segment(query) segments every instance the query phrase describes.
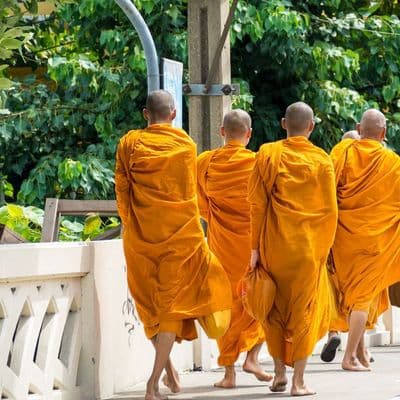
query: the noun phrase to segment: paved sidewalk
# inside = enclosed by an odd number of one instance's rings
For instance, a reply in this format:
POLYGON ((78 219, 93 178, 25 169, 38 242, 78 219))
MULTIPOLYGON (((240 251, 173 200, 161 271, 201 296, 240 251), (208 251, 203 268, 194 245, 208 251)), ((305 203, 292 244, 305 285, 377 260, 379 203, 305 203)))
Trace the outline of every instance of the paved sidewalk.
MULTIPOLYGON (((372 353, 375 359, 372 372, 358 373, 341 371, 340 363, 342 354, 338 353, 336 360, 332 363, 327 364, 320 361, 319 357, 312 357, 306 377, 307 384, 318 392, 317 396, 306 397, 315 400, 400 400, 400 347, 372 348, 372 353)), ((214 389, 211 385, 223 377, 222 369, 210 372, 193 372, 182 374, 181 379, 183 390, 180 395, 167 395, 172 400, 246 400, 269 399, 293 399, 287 394, 277 394, 271 393, 266 385, 260 383, 252 376, 244 373, 238 368, 237 381, 238 387, 233 390, 214 389)), ((128 395, 120 396, 117 400, 138 400, 144 398, 144 384, 138 386, 136 390, 128 395)), ((271 371, 273 365, 269 362, 265 363, 266 370, 271 371)), ((167 389, 162 392, 168 394, 167 389)))

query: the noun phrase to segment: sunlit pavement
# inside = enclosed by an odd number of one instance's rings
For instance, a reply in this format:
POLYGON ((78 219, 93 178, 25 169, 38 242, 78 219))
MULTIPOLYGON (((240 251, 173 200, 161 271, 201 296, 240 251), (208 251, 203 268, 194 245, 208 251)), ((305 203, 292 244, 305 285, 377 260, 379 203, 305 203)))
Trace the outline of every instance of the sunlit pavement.
MULTIPOLYGON (((340 363, 343 354, 339 352, 334 362, 327 364, 320 361, 319 357, 313 357, 310 362, 306 378, 307 384, 319 393, 315 396, 309 397, 313 399, 334 400, 400 400, 400 347, 382 347, 370 349, 376 361, 372 365, 372 372, 355 373, 342 371, 340 363)), ((163 394, 167 394, 170 399, 183 400, 224 399, 228 400, 243 399, 287 399, 291 398, 288 393, 280 394, 271 393, 267 385, 257 381, 253 376, 244 373, 238 368, 237 375, 237 388, 232 390, 216 389, 212 387, 213 383, 221 379, 223 375, 222 369, 210 372, 192 372, 181 374, 182 392, 178 395, 169 394, 167 390, 162 390, 163 394)), ((144 384, 138 386, 132 393, 113 399, 123 400, 129 400, 144 399, 144 384)), ((268 362, 264 364, 267 371, 272 371, 272 363, 268 362)), ((289 372, 289 380, 292 373, 289 372)))

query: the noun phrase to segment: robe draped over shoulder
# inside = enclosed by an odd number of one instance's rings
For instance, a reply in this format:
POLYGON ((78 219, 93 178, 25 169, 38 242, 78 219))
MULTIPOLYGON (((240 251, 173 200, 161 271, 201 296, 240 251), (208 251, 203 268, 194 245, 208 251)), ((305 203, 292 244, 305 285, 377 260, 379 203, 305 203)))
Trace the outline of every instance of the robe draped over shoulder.
POLYGON ((208 223, 207 237, 210 248, 222 264, 229 278, 233 294, 233 303, 231 324, 225 335, 218 339, 218 345, 220 353, 218 361, 219 365, 226 366, 233 365, 241 352, 249 351, 256 345, 265 340, 262 326, 248 315, 243 307, 241 299, 237 294, 238 283, 245 273, 248 267, 251 251, 251 244, 250 205, 248 201, 248 181, 255 162, 255 154, 236 141, 230 141, 223 147, 215 150, 202 153, 198 158, 198 197, 199 205, 202 216, 208 223))
POLYGON ((148 339, 161 331, 175 332, 178 340, 184 339, 191 340, 197 337, 194 321, 195 318, 231 308, 232 298, 228 277, 216 257, 209 250, 202 231, 196 193, 196 146, 186 132, 167 124, 156 124, 142 130, 129 131, 121 140, 117 151, 116 178, 117 205, 124 228, 123 241, 127 267, 128 284, 148 339))
POLYGON ((342 318, 346 318, 352 310, 364 311, 369 313, 367 327, 373 327, 379 317, 389 306, 387 288, 400 279, 400 158, 392 151, 384 148, 378 141, 367 139, 355 140, 347 139, 335 146, 331 153, 336 175, 339 216, 336 238, 332 249, 339 301, 339 310, 342 318))
POLYGON ((330 249, 333 243, 337 222, 337 207, 334 172, 331 160, 327 154, 303 137, 292 137, 282 141, 263 145, 258 153, 255 166, 250 179, 249 196, 251 203, 253 249, 260 249, 261 262, 277 285, 274 304, 266 320, 265 329, 266 338, 270 354, 291 367, 295 361, 308 357, 312 352, 316 344, 326 333, 329 327, 334 308, 333 299, 326 263, 330 249))

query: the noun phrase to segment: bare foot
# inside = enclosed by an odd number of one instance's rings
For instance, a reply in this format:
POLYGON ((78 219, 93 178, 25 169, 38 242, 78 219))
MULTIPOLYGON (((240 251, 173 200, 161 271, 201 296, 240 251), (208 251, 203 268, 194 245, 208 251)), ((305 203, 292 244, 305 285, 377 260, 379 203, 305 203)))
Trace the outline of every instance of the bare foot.
POLYGON ((287 379, 286 377, 282 378, 279 378, 275 376, 275 377, 271 386, 270 385, 270 390, 273 392, 285 392, 287 387, 287 379))
POLYGON ((167 387, 169 388, 172 393, 179 393, 181 390, 180 382, 179 380, 179 376, 174 376, 172 380, 171 381, 166 373, 162 379, 163 384, 167 387))
POLYGON ((168 400, 168 398, 167 396, 163 396, 158 392, 156 393, 146 393, 145 396, 144 400, 168 400))
POLYGON ((363 350, 365 351, 357 351, 357 358, 361 365, 368 369, 370 368, 370 357, 369 353, 367 349, 363 350))
POLYGON ((214 387, 219 388, 232 389, 236 387, 236 380, 234 379, 229 379, 226 377, 225 376, 222 380, 214 384, 214 387))
POLYGON ((353 357, 349 360, 343 359, 342 364, 342 369, 347 371, 360 372, 366 372, 370 371, 370 368, 366 367, 363 365, 361 363, 356 357, 353 357))
POLYGON ((317 394, 315 393, 317 392, 309 388, 305 385, 297 385, 293 384, 291 390, 291 396, 309 396, 317 394))
POLYGON ((246 360, 243 366, 243 370, 244 372, 253 374, 258 380, 264 382, 268 382, 272 380, 273 379, 273 375, 269 374, 263 370, 263 369, 258 363, 254 363, 248 360, 246 360))
POLYGON ((158 390, 156 393, 156 399, 159 400, 157 399, 162 400, 168 400, 168 396, 164 395, 162 395, 158 390))
POLYGON ((225 373, 224 377, 221 381, 214 384, 214 387, 221 388, 231 389, 236 387, 236 374, 234 366, 225 366, 225 373))

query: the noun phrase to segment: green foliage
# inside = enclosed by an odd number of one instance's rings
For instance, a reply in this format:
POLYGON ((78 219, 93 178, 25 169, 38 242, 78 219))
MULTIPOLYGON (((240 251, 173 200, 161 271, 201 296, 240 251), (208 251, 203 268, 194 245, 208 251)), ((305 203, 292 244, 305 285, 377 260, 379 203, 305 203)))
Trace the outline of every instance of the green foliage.
POLYGON ((41 227, 43 223, 43 210, 31 206, 29 207, 22 207, 11 203, 0 208, 0 223, 5 225, 29 241, 34 242, 40 241, 41 233, 41 227))
POLYGON ((398 57, 400 49, 400 8, 398 2, 380 1, 332 0, 323 2, 311 0, 306 1, 282 0, 262 1, 253 0, 240 3, 232 36, 233 54, 233 74, 249 81, 251 91, 254 96, 255 133, 251 146, 256 149, 261 143, 282 137, 283 133, 279 126, 279 120, 284 113, 285 107, 293 101, 304 100, 314 107, 318 122, 313 141, 328 150, 339 140, 343 132, 354 128, 363 111, 370 107, 378 107, 387 115, 389 127, 388 139, 392 147, 400 151, 399 107, 400 103, 400 63, 398 57))
MULTIPOLYGON (((4 62, 0 66, 0 90, 8 89, 13 86, 13 82, 5 77, 4 73, 8 66, 7 62, 12 59, 15 52, 21 49, 21 47, 31 39, 32 35, 25 26, 20 26, 20 22, 23 14, 17 1, 15 0, 0 0, 0 62, 4 62)), ((33 13, 37 11, 37 0, 25 0, 23 3, 27 10, 33 13)))
MULTIPOLYGON (((4 151, 4 172, 16 189, 19 201, 29 204, 42 205, 46 196, 92 199, 99 198, 113 198, 113 175, 115 151, 120 136, 130 129, 144 124, 140 111, 146 95, 146 67, 142 49, 136 33, 126 17, 113 0, 85 0, 71 3, 60 2, 56 12, 51 18, 36 26, 32 44, 26 47, 24 57, 33 60, 34 66, 47 65, 49 84, 38 84, 33 77, 28 77, 21 85, 10 90, 3 104, 9 111, 0 116, 0 146, 4 151)), ((141 1, 136 4, 150 23, 159 48, 164 48, 163 56, 186 60, 186 5, 184 1, 178 1, 173 4, 167 1, 141 1)))
MULTIPOLYGON (((10 114, 9 110, 5 108, 6 90, 12 88, 14 83, 5 76, 6 71, 9 66, 8 62, 11 60, 16 51, 20 50, 23 45, 27 43, 31 39, 32 35, 25 26, 19 26, 23 14, 16 0, 0 0, 0 116, 10 114)), ((0 206, 4 204, 5 197, 13 197, 13 192, 12 185, 7 181, 7 177, 2 172, 4 168, 4 154, 0 154, 0 206)), ((27 0, 22 2, 28 11, 35 12, 37 5, 36 0, 27 0)))
MULTIPOLYGON (((19 234, 28 241, 33 242, 39 242, 41 238, 41 230, 43 225, 44 211, 41 209, 33 206, 25 207, 13 204, 8 204, 0 208, 0 223, 5 225, 12 230, 19 234)), ((85 218, 71 218, 63 217, 60 224, 59 237, 59 241, 83 241, 90 240, 110 229, 119 226, 119 220, 113 217, 104 219, 95 214, 90 214, 85 218)))
POLYGON ((22 184, 18 196, 20 203, 42 205, 42 200, 47 197, 53 197, 77 199, 103 199, 113 196, 114 186, 114 181, 111 161, 98 159, 95 155, 89 153, 80 155, 76 159, 68 158, 64 158, 63 153, 57 152, 50 156, 42 157, 38 164, 30 173, 28 177, 22 184))

